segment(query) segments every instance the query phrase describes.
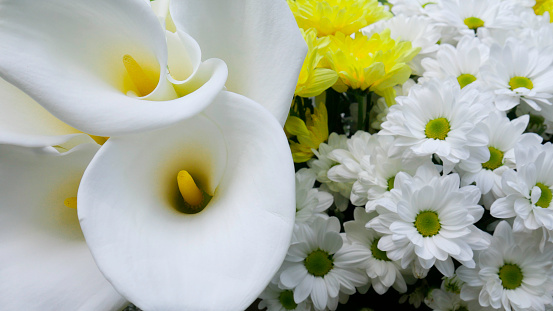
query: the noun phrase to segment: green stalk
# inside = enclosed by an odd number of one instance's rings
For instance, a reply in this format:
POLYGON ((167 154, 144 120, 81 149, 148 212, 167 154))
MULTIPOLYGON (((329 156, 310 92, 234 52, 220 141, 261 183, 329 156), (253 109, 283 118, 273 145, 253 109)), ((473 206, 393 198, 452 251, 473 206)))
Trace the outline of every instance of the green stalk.
POLYGON ((355 130, 359 131, 364 129, 364 115, 363 110, 365 102, 364 103, 365 97, 366 99, 365 94, 360 91, 354 93, 358 104, 358 112, 357 129, 355 130))

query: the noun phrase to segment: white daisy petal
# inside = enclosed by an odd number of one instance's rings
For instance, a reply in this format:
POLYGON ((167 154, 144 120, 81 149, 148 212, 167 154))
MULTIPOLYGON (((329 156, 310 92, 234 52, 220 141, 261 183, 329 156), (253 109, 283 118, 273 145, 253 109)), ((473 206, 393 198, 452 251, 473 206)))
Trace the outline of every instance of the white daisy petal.
POLYGON ((294 265, 284 270, 280 275, 280 280, 284 286, 292 288, 295 287, 307 276, 307 271, 303 265, 294 265))
POLYGON ((295 288, 294 293, 294 299, 296 303, 298 303, 304 301, 311 293, 313 289, 315 276, 314 278, 312 275, 307 275, 297 287, 295 288))
POLYGON ((454 274, 454 266, 451 257, 449 257, 444 261, 437 260, 435 263, 436 268, 445 276, 448 277, 452 277, 454 274))
POLYGON ((328 294, 324 279, 321 277, 315 277, 313 281, 313 289, 311 293, 311 298, 315 307, 319 310, 323 310, 326 306, 328 301, 328 294))
POLYGON ((532 233, 520 232, 513 232, 508 222, 502 221, 497 225, 489 247, 481 251, 479 255, 474 257, 476 263, 474 268, 460 267, 457 271, 457 276, 465 283, 461 290, 461 298, 466 301, 478 301, 481 306, 491 306, 496 309, 515 310, 546 310, 553 300, 551 289, 553 285, 551 257, 553 250, 551 243, 547 247, 548 256, 539 251, 538 241, 532 233))

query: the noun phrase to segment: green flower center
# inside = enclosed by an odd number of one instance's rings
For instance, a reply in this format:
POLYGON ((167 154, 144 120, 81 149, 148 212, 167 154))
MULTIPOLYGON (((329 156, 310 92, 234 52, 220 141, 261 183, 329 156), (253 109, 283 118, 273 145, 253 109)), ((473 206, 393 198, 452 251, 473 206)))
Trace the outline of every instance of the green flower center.
POLYGON ((543 208, 548 208, 553 198, 553 194, 550 188, 542 183, 538 183, 534 186, 537 186, 541 191, 541 195, 537 202, 536 201, 535 205, 543 208))
POLYGON ((461 75, 457 77, 458 82, 461 88, 461 89, 468 85, 477 80, 478 79, 474 76, 470 74, 461 74, 461 75))
POLYGON ((421 211, 416 217, 414 224, 419 233, 424 237, 428 237, 436 235, 440 231, 441 227, 437 213, 433 211, 421 211))
POLYGON ((281 293, 279 297, 279 300, 284 309, 289 310, 294 310, 297 306, 297 305, 294 300, 293 296, 293 292, 290 290, 286 290, 281 293))
POLYGON ((504 153, 501 151, 495 148, 490 146, 489 148, 490 156, 489 160, 481 165, 484 169, 493 170, 503 165, 503 161, 504 153))
POLYGON ((502 282, 502 286, 506 289, 515 289, 522 285, 523 276, 522 271, 518 265, 514 264, 504 264, 499 270, 499 277, 502 282))
POLYGON ((395 176, 393 176, 387 180, 387 186, 388 184, 387 191, 391 191, 394 188, 395 176))
POLYGON ((391 261, 387 256, 386 252, 379 249, 378 248, 377 246, 380 239, 381 238, 378 238, 374 240, 371 245, 371 252, 374 258, 378 260, 387 261, 391 261))
POLYGON ((475 17, 469 17, 464 20, 464 24, 470 29, 475 30, 480 27, 483 27, 484 25, 484 21, 479 18, 475 17))
POLYGON ((455 311, 470 311, 466 308, 468 307, 463 306, 459 306, 455 311))
POLYGON ((425 134, 427 138, 443 140, 445 140, 446 137, 450 130, 450 126, 449 121, 445 118, 441 117, 443 118, 439 118, 429 121, 427 124, 425 128, 425 134))
POLYGON ((518 88, 523 87, 529 89, 529 90, 533 88, 533 84, 531 80, 529 78, 518 76, 514 76, 516 77, 511 78, 509 82, 509 85, 512 91, 518 88))
POLYGON ((318 250, 312 252, 308 255, 304 261, 304 264, 308 272, 313 275, 321 277, 325 275, 332 270, 333 266, 333 257, 326 252, 322 250, 318 249, 318 250))

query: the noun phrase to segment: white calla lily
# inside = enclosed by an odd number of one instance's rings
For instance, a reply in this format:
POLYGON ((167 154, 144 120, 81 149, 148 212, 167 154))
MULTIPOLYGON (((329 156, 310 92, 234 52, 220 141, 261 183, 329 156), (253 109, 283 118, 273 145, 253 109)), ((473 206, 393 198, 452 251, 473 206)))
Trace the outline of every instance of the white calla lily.
MULTIPOLYGON (((102 136, 110 136, 163 127, 195 115, 206 107, 223 87, 227 77, 227 67, 221 60, 211 59, 199 64, 186 64, 195 70, 185 89, 181 86, 176 87, 167 79, 168 55, 165 32, 149 5, 144 2, 131 0, 90 2, 85 0, 66 1, 60 0, 40 2, 30 0, 0 1, 0 76, 29 95, 62 121, 87 133, 102 136)), ((195 57, 182 57, 193 62, 195 57)), ((195 56, 199 51, 195 50, 190 53, 195 56)), ((192 44, 185 42, 186 47, 192 44)), ((177 72, 183 69, 174 68, 177 72)))
POLYGON ((64 123, 51 114, 30 97, 14 86, 0 78, 0 112, 0 144, 7 144, 31 147, 43 147, 61 144, 79 134, 81 132, 64 123))
POLYGON ((284 125, 307 48, 292 14, 285 1, 259 0, 226 1, 212 0, 172 0, 170 4, 172 18, 176 26, 189 34, 198 41, 204 58, 218 58, 224 60, 229 69, 229 77, 226 84, 227 90, 246 96, 263 105, 284 125))
POLYGON ((252 303, 265 287, 282 263, 290 242, 294 221, 295 205, 294 172, 292 159, 287 141, 281 126, 271 114, 254 101, 234 93, 223 91, 203 113, 170 127, 146 133, 112 138, 104 145, 85 172, 78 194, 80 222, 92 253, 100 269, 122 295, 144 310, 243 310, 252 303), (204 209, 196 214, 184 214, 181 208, 182 200, 176 175, 182 170, 188 171, 200 188, 213 197, 204 209))
POLYGON ((0 233, 0 305, 2 310, 120 310, 128 302, 118 294, 97 268, 86 244, 79 226, 77 211, 64 205, 66 199, 76 197, 80 179, 87 165, 99 148, 97 144, 83 144, 63 154, 44 149, 25 148, 17 146, 0 145, 0 233))
POLYGON ((0 7, 0 76, 32 97, 60 120, 86 133, 102 136, 114 136, 165 127, 192 116, 203 110, 226 84, 228 89, 254 99, 269 109, 283 125, 287 114, 297 76, 306 52, 305 44, 285 3, 246 0, 223 3, 215 1, 188 2, 184 1, 172 3, 176 16, 172 19, 166 14, 167 0, 155 6, 156 14, 146 2, 128 0, 91 2, 84 0, 67 1, 57 0, 38 3, 32 0, 2 0, 0 7), (158 21, 178 19, 176 33, 166 32, 158 21), (201 62, 200 46, 205 50, 204 57, 220 57, 223 61, 211 58, 201 62), (227 81, 228 69, 224 62, 229 62, 231 78, 227 81), (194 40, 195 36, 201 37, 199 46, 194 40))

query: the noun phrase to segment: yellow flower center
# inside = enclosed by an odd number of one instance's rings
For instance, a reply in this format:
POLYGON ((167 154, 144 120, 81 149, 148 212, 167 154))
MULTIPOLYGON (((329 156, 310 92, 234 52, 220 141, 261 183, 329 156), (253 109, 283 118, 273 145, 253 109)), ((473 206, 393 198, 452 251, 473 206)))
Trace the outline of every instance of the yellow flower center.
POLYGON ((293 292, 290 290, 284 290, 279 296, 279 300, 283 308, 287 310, 292 310, 296 309, 297 305, 294 300, 293 296, 293 292))
POLYGON ((387 186, 388 184, 387 190, 390 191, 394 188, 395 176, 393 176, 387 180, 387 186))
POLYGON ((416 217, 414 224, 418 232, 424 237, 428 237, 436 235, 440 231, 441 227, 437 213, 433 211, 421 211, 416 217))
POLYGON ((69 197, 64 200, 64 205, 69 208, 77 209, 77 197, 69 197))
POLYGON ((304 260, 304 264, 308 272, 312 275, 316 276, 321 277, 327 274, 333 267, 333 257, 325 251, 319 249, 310 253, 304 260))
POLYGON ((529 90, 533 88, 533 84, 531 80, 528 78, 520 76, 515 76, 510 79, 509 84, 509 85, 512 91, 518 88, 523 87, 529 89, 529 90))
POLYGON ((437 118, 428 122, 425 128, 425 133, 426 137, 432 139, 445 140, 446 137, 450 130, 450 125, 449 121, 445 118, 441 117, 443 118, 437 118))
POLYGON ((470 74, 462 74, 456 78, 461 88, 463 88, 469 84, 470 84, 478 79, 474 76, 470 74))
POLYGON ((504 153, 501 151, 495 148, 490 146, 489 148, 490 156, 489 160, 481 165, 484 169, 493 170, 503 165, 503 161, 504 153))
POLYGON ((147 74, 143 69, 133 57, 127 54, 122 57, 123 64, 133 85, 136 90, 137 95, 141 97, 145 96, 149 94, 157 87, 157 83, 156 79, 152 79, 150 74, 147 74))
POLYGON ((504 264, 499 270, 499 277, 502 283, 502 286, 506 289, 512 290, 517 288, 522 285, 523 276, 522 271, 518 265, 514 264, 504 264))
POLYGON ((475 17, 469 17, 464 20, 464 24, 470 29, 476 30, 477 28, 485 26, 484 25, 484 21, 479 18, 475 17))
POLYGON ((381 238, 378 238, 374 240, 371 245, 371 252, 373 257, 378 260, 385 261, 391 261, 388 257, 385 251, 380 250, 377 246, 380 239, 381 238))
POLYGON ((197 186, 192 176, 185 170, 181 170, 177 175, 177 181, 179 190, 181 195, 183 199, 183 204, 179 207, 179 211, 188 214, 195 214, 201 212, 208 204, 212 197, 205 192, 197 186))
POLYGON ((535 186, 539 188, 541 190, 541 194, 539 199, 538 200, 535 204, 537 206, 544 208, 548 208, 553 198, 553 194, 550 188, 544 184, 539 182, 535 185, 535 186))

